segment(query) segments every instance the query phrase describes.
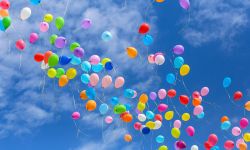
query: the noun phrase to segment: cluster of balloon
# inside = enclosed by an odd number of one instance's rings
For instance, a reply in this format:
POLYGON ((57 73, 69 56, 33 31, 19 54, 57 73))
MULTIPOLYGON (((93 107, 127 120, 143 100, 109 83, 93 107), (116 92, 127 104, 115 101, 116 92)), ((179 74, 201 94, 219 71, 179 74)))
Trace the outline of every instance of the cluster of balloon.
POLYGON ((159 52, 158 52, 154 54, 150 54, 148 57, 148 61, 150 64, 163 65, 165 61, 165 58, 163 53, 159 52))
POLYGON ((204 146, 206 150, 215 149, 216 149, 217 146, 216 145, 218 142, 218 138, 216 134, 210 134, 207 141, 204 143, 204 146))
POLYGON ((11 18, 10 18, 8 9, 10 8, 10 2, 7 0, 3 0, 1 1, 0 2, 0 29, 1 31, 5 31, 10 27, 11 23, 11 18))

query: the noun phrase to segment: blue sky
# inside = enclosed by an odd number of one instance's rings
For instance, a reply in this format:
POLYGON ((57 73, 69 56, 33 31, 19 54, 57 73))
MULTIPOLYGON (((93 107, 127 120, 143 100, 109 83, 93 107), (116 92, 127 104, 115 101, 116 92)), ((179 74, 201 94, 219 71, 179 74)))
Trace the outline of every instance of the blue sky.
MULTIPOLYGON (((124 88, 117 90, 110 88, 104 91, 97 89, 98 95, 104 102, 113 96, 121 97, 122 101, 135 106, 135 100, 129 100, 122 97, 123 90, 127 88, 137 89, 138 93, 156 91, 162 88, 175 88, 179 94, 189 94, 180 82, 177 86, 172 86, 166 83, 166 73, 176 72, 171 65, 169 58, 173 59, 171 48, 178 43, 185 46, 184 60, 191 66, 191 73, 183 79, 189 91, 199 90, 204 86, 210 87, 210 94, 204 98, 205 119, 200 120, 193 116, 189 122, 183 124, 181 139, 187 143, 188 149, 194 144, 198 145, 201 150, 209 134, 216 133, 219 138, 218 145, 222 148, 225 141, 229 139, 236 141, 238 139, 231 135, 231 131, 220 131, 220 116, 227 115, 230 119, 233 126, 238 126, 240 118, 245 117, 249 118, 249 113, 244 113, 243 105, 250 97, 250 73, 248 64, 250 64, 249 55, 249 36, 250 2, 233 0, 229 2, 225 0, 196 1, 190 0, 191 6, 189 11, 182 10, 177 1, 167 1, 161 4, 153 3, 143 0, 138 0, 134 2, 126 1, 99 0, 94 2, 83 0, 72 1, 68 0, 63 0, 59 2, 51 1, 42 1, 41 7, 32 5, 27 0, 11 1, 10 13, 13 20, 12 27, 5 33, 0 33, 1 40, 0 87, 0 139, 0 149, 7 150, 15 150, 19 149, 26 150, 42 150, 46 149, 63 150, 122 149, 126 150, 135 149, 157 149, 160 145, 155 142, 155 137, 160 134, 164 135, 166 139, 164 143, 172 150, 175 141, 170 134, 170 126, 173 122, 164 122, 162 128, 145 136, 133 129, 132 124, 127 125, 120 122, 118 117, 109 112, 115 118, 115 122, 110 126, 102 124, 103 117, 97 111, 89 113, 84 108, 84 103, 78 96, 78 91, 87 88, 80 83, 80 72, 79 66, 73 66, 79 69, 79 76, 66 87, 61 89, 57 86, 57 82, 48 78, 38 63, 33 62, 33 55, 37 52, 44 52, 50 49, 60 54, 70 55, 69 49, 59 50, 49 44, 48 38, 53 33, 65 36, 69 42, 79 41, 86 52, 85 60, 94 53, 105 57, 110 57, 117 68, 117 72, 109 72, 113 76, 124 76, 126 83, 124 88), (49 32, 39 34, 41 40, 35 45, 28 44, 24 52, 20 52, 15 49, 15 41, 20 38, 27 40, 30 32, 39 32, 39 25, 45 13, 51 13, 55 16, 64 16, 66 24, 62 31, 58 32, 52 23, 49 32), (141 37, 137 33, 139 24, 146 21, 153 27, 150 33, 154 38, 154 45, 145 48, 141 41, 141 37), (237 90, 243 91, 244 99, 234 105, 231 103, 222 85, 222 81, 225 76, 231 76, 232 84, 228 90, 231 96, 237 90), (159 51, 163 52, 167 58, 165 64, 161 66, 156 66, 146 63, 147 53, 154 53, 159 51), (134 46, 138 49, 140 57, 134 60, 128 59, 124 49, 129 46, 134 46), (26 22, 18 19, 20 10, 27 6, 32 9, 32 16, 26 22), (80 21, 86 17, 91 18, 94 26, 89 30, 80 30, 80 21), (79 135, 70 114, 75 110, 80 111, 83 117, 76 124, 81 130, 79 135), (113 37, 112 42, 106 43, 101 40, 101 33, 106 30, 112 31, 113 37), (189 138, 185 132, 185 128, 189 125, 193 125, 196 130, 196 136, 189 138), (133 143, 127 143, 123 142, 123 135, 129 132, 133 137, 133 143), (72 105, 75 99, 77 106, 72 105)), ((192 113, 192 107, 184 108, 176 99, 174 103, 179 113, 188 112, 192 113)), ((104 76, 108 72, 103 72, 100 76, 104 76)), ((244 132, 250 131, 249 126, 244 132)), ((179 119, 177 114, 174 119, 179 119)), ((171 110, 173 106, 169 104, 171 110)))

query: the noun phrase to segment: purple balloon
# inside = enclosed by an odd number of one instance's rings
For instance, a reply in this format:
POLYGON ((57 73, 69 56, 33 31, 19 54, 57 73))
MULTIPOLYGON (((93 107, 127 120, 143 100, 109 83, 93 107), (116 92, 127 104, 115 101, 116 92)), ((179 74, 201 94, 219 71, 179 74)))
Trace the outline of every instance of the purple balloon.
POLYGON ((93 22, 89 19, 87 18, 83 20, 81 24, 81 26, 83 29, 87 29, 91 27, 92 23, 93 22))
POLYGON ((190 3, 189 0, 179 0, 179 3, 182 8, 186 10, 190 7, 190 3))
POLYGON ((75 50, 74 48, 74 54, 75 56, 80 58, 84 56, 84 49, 79 47, 78 46, 75 50))
POLYGON ((55 46, 58 48, 64 48, 65 47, 67 42, 65 37, 58 37, 55 42, 55 46))
POLYGON ((187 147, 185 142, 181 140, 179 140, 175 142, 175 149, 177 150, 181 150, 186 148, 187 147))
POLYGON ((181 45, 176 45, 173 49, 174 54, 179 55, 183 54, 184 52, 184 47, 181 45))
POLYGON ((152 100, 156 100, 157 96, 156 92, 150 92, 150 99, 152 100))

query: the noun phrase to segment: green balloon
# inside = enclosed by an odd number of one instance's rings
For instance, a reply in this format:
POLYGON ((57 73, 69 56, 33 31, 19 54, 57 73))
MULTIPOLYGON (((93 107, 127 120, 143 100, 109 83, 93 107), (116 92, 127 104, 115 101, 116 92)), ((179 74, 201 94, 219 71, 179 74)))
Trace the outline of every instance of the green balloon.
POLYGON ((61 30, 64 25, 64 18, 60 17, 57 17, 55 23, 57 29, 60 30, 61 30))
POLYGON ((72 51, 73 52, 75 48, 80 47, 80 44, 76 42, 72 42, 74 43, 71 43, 70 47, 70 51, 72 51))
POLYGON ((50 44, 53 45, 55 44, 55 40, 56 40, 58 36, 55 34, 54 34, 50 36, 50 44))
POLYGON ((126 106, 118 104, 118 106, 117 104, 114 108, 114 113, 117 114, 121 114, 125 112, 126 112, 126 106))
POLYGON ((53 54, 49 57, 48 62, 49 67, 53 67, 57 65, 59 61, 59 57, 55 54, 53 54))
POLYGON ((11 24, 11 18, 9 17, 4 17, 2 21, 3 25, 5 29, 6 30, 11 24))
POLYGON ((61 76, 65 74, 65 70, 63 68, 59 68, 55 71, 57 72, 56 77, 56 78, 60 78, 61 76))

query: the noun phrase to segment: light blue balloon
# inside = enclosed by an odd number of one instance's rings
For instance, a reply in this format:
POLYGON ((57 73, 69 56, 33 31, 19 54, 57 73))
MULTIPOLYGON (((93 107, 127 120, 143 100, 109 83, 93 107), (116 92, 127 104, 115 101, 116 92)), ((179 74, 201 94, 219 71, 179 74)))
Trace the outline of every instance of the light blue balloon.
POLYGON ((103 68, 104 68, 102 63, 99 63, 95 65, 92 65, 92 71, 96 73, 97 73, 103 70, 103 68))
POLYGON ((128 98, 132 98, 134 95, 134 90, 130 89, 125 89, 124 94, 125 97, 128 98))
POLYGON ((88 61, 84 61, 83 63, 82 61, 81 68, 83 71, 88 73, 91 69, 91 65, 88 61))
POLYGON ((41 0, 30 0, 31 3, 35 5, 37 5, 41 3, 41 0))
POLYGON ((0 29, 1 31, 5 31, 5 29, 3 25, 2 19, 0 19, 0 29))
POLYGON ((200 119, 204 118, 205 114, 203 111, 202 113, 198 114, 197 117, 199 119, 200 119))
POLYGON ((160 135, 158 135, 155 139, 157 143, 163 143, 165 139, 164 136, 160 135))
POLYGON ((180 67, 184 64, 184 60, 183 57, 179 56, 178 58, 177 56, 174 60, 174 67, 177 69, 182 68, 180 67))
POLYGON ((228 121, 226 121, 222 123, 221 126, 222 131, 223 130, 227 130, 231 127, 231 123, 228 121))
POLYGON ((131 105, 129 104, 125 104, 126 110, 129 111, 131 110, 131 105))
POLYGON ((169 75, 168 73, 166 79, 169 84, 174 84, 176 80, 176 78, 174 74, 173 73, 169 73, 169 75))
POLYGON ((142 40, 144 44, 144 45, 148 46, 154 43, 152 42, 154 41, 152 36, 148 34, 144 36, 142 40))
POLYGON ((220 150, 219 146, 214 146, 210 149, 213 150, 220 150))
POLYGON ((99 112, 103 115, 105 115, 108 111, 109 108, 107 104, 103 103, 105 104, 101 104, 99 107, 99 112))
POLYGON ((116 105, 119 103, 119 99, 116 97, 112 97, 110 100, 111 105, 115 106, 116 105))
POLYGON ((231 84, 231 78, 229 77, 225 77, 223 81, 223 87, 226 88, 230 86, 231 84))
POLYGON ((74 65, 78 65, 81 64, 81 59, 73 55, 71 55, 71 59, 70 63, 74 65))
POLYGON ((146 114, 147 119, 151 120, 152 119, 154 118, 155 114, 151 111, 147 111, 146 114))
POLYGON ((86 90, 86 94, 89 99, 91 99, 95 100, 96 93, 94 88, 87 88, 86 90))
POLYGON ((84 84, 88 84, 90 82, 90 78, 89 74, 82 74, 81 76, 81 80, 84 84))
POLYGON ((108 31, 104 31, 106 32, 103 32, 101 37, 103 41, 107 42, 111 40, 112 38, 112 34, 108 31))

